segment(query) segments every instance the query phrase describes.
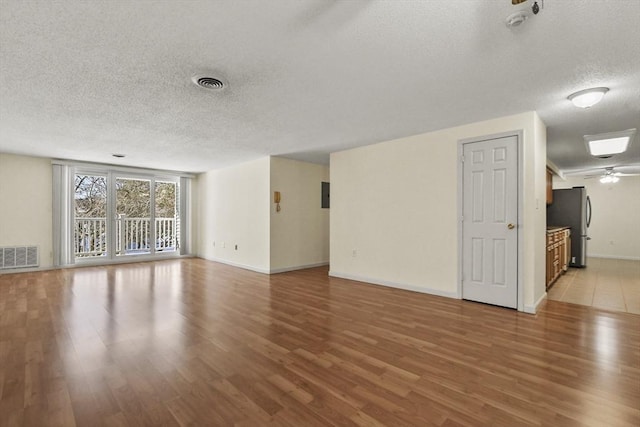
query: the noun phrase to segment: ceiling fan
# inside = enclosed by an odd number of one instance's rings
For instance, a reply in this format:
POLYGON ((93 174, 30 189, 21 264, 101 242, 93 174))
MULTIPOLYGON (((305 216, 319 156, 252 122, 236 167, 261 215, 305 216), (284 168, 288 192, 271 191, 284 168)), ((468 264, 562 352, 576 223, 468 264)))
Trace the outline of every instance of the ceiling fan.
POLYGON ((605 183, 614 183, 619 181, 619 177, 630 176, 640 176, 640 166, 625 165, 621 166, 589 169, 590 170, 575 171, 565 174, 568 175, 583 175, 585 179, 600 177, 600 182, 605 183))

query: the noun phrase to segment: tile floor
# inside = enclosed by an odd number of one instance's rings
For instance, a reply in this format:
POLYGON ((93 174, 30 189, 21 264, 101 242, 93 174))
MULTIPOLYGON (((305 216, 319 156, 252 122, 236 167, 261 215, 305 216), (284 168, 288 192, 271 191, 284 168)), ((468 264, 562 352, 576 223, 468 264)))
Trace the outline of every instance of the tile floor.
POLYGON ((640 261, 594 258, 588 258, 586 268, 569 268, 568 272, 561 276, 548 291, 548 299, 595 307, 609 310, 640 314, 640 261))

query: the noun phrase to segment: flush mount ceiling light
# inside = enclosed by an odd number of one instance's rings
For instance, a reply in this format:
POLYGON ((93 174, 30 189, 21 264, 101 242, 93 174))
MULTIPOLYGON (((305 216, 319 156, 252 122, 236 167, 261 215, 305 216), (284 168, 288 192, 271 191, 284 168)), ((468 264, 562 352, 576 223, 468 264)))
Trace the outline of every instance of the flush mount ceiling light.
POLYGON ((603 87, 597 87, 583 90, 576 92, 568 96, 568 99, 577 107, 584 108, 588 108, 596 104, 602 100, 604 96, 609 90, 609 88, 603 87))
POLYGON ((117 158, 124 158, 125 156, 125 154, 122 154, 116 153, 111 155, 114 157, 117 158))
POLYGON ((596 135, 585 135, 584 138, 589 153, 593 156, 603 158, 608 158, 615 154, 621 153, 627 150, 637 129, 629 129, 624 131, 607 133, 596 135))

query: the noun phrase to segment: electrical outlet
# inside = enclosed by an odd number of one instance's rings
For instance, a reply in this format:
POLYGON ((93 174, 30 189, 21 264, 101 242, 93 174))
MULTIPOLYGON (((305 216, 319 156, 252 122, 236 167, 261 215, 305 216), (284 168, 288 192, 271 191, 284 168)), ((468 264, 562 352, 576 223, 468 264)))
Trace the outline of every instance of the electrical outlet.
POLYGON ((238 246, 237 243, 235 246, 235 250, 238 250, 238 246))
POLYGON ((352 257, 355 257, 353 258, 357 257, 357 251, 358 250, 354 249, 352 251, 352 257))

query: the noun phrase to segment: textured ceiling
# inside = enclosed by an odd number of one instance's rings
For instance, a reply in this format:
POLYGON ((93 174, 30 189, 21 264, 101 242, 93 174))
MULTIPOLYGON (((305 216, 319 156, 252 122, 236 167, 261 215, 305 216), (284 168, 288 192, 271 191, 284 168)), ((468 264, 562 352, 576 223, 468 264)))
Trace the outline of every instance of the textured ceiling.
MULTIPOLYGON (((640 0, 599 1, 545 0, 543 10, 516 29, 507 29, 503 20, 516 9, 509 0, 477 1, 462 0, 400 1, 259 0, 253 1, 56 1, 0 0, 0 152, 4 152, 197 172, 269 155, 279 155, 311 161, 327 162, 329 152, 536 109, 548 127, 548 157, 563 170, 634 163, 640 165, 640 139, 639 135, 628 153, 605 161, 588 157, 581 135, 640 127, 640 0), (573 91, 596 86, 611 87, 603 102, 588 110, 574 108, 566 98, 573 91), (190 82, 194 74, 213 75, 228 83, 222 92, 205 91, 190 82), (125 159, 114 159, 111 153, 126 153, 125 159)), ((520 6, 530 8, 532 0, 520 6)))

